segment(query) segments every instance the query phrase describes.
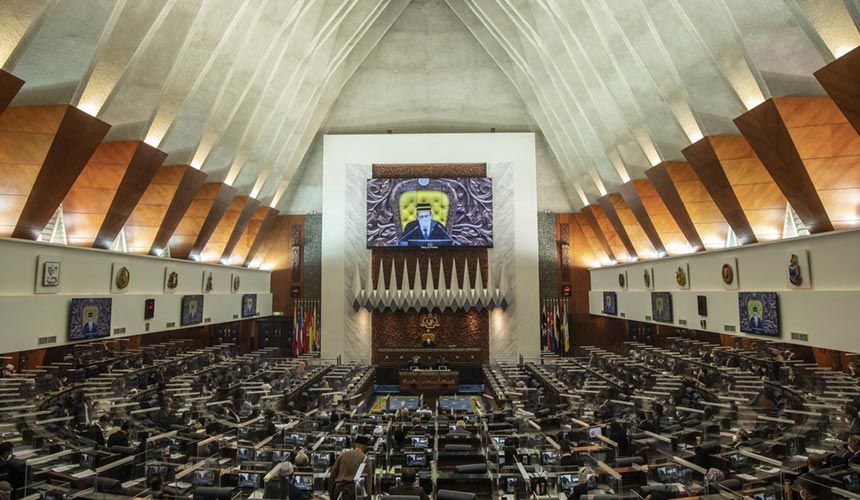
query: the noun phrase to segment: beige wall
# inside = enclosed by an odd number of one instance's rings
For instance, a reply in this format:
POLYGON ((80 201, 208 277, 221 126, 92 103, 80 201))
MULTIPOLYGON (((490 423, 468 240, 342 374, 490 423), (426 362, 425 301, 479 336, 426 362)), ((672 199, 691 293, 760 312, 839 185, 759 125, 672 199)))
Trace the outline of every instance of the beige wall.
POLYGON ((699 320, 706 319, 708 331, 741 335, 739 326, 738 291, 773 291, 779 294, 781 337, 749 336, 853 352, 860 350, 857 343, 860 321, 860 230, 847 230, 735 248, 595 269, 590 270, 592 290, 589 294, 590 313, 601 315, 603 291, 616 291, 618 295, 618 310, 626 319, 642 321, 651 316, 650 292, 645 289, 643 275, 645 268, 653 268, 654 291, 672 291, 674 324, 680 326, 679 320, 687 320, 687 327, 701 329, 699 320), (789 289, 787 282, 788 253, 808 250, 810 268, 804 272, 804 279, 811 280, 811 289, 789 289), (739 290, 725 289, 721 277, 722 263, 736 258, 739 290), (690 290, 681 290, 674 279, 677 266, 689 264, 690 290), (708 317, 698 317, 696 295, 706 295, 708 304, 708 317), (625 271, 627 275, 628 290, 622 292, 618 283, 618 274, 625 271), (791 340, 792 332, 808 334, 808 341, 791 340), (736 332, 727 331, 725 325, 736 327, 736 332))
POLYGON ((0 238, 0 316, 3 320, 0 329, 0 353, 12 352, 66 344, 70 299, 75 298, 98 297, 112 297, 112 312, 111 331, 124 327, 126 332, 111 337, 120 337, 146 333, 146 324, 151 332, 180 328, 180 304, 182 295, 203 293, 203 270, 212 270, 214 288, 204 299, 204 322, 217 323, 231 321, 240 315, 241 294, 258 293, 258 315, 265 316, 271 313, 270 272, 127 254, 10 239, 0 238), (61 261, 60 293, 36 293, 38 255, 58 257, 61 261), (127 267, 131 273, 131 282, 123 292, 111 292, 114 262, 127 267), (166 267, 174 268, 181 278, 175 293, 164 294, 164 277, 166 267), (155 317, 146 323, 143 319, 144 302, 147 298, 156 298, 155 317), (240 276, 240 289, 233 294, 228 286, 233 274, 240 276), (38 338, 56 336, 56 343, 38 345, 38 338), (174 321, 176 326, 169 328, 165 325, 174 321))

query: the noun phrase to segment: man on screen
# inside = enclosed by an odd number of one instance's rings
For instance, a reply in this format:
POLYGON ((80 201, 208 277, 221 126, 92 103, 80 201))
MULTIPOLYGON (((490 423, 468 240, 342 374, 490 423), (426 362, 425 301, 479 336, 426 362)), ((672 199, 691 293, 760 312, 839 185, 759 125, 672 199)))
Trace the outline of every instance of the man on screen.
POLYGON ((417 220, 409 222, 406 226, 400 239, 398 245, 401 246, 452 246, 454 242, 444 226, 438 222, 432 219, 432 210, 430 204, 426 203, 421 203, 416 206, 416 214, 417 220))
POLYGON ((758 333, 764 331, 764 326, 757 306, 753 306, 749 320, 750 324, 750 328, 753 333, 758 333))
POLYGON ((94 319, 94 315, 93 315, 92 311, 87 311, 85 322, 83 326, 83 334, 96 334, 98 330, 97 328, 97 324, 94 319))

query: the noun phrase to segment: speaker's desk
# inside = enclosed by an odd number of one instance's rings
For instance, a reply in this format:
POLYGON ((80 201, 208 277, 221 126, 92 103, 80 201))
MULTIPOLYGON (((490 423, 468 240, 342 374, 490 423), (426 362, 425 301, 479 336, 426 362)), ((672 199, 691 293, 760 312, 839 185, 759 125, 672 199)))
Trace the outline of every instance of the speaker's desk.
POLYGON ((459 372, 452 370, 401 370, 399 373, 399 385, 401 393, 423 394, 426 399, 436 400, 440 395, 457 392, 459 385, 459 372))

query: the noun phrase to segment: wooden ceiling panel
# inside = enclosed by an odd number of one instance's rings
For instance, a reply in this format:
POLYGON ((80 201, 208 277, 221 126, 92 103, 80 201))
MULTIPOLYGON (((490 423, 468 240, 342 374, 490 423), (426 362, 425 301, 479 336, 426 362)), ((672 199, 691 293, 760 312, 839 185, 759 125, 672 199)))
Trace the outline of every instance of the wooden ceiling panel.
POLYGON ((683 153, 727 222, 731 227, 742 244, 757 242, 755 234, 724 170, 717 152, 719 146, 719 151, 728 157, 735 158, 742 154, 745 149, 739 143, 725 140, 721 138, 714 140, 710 136, 702 139, 684 149, 683 153))
POLYGON ((822 191, 819 193, 822 201, 836 229, 841 229, 857 227, 860 216, 860 187, 846 188, 822 191))
POLYGON ((666 255, 666 249, 659 233, 654 224, 652 214, 647 210, 647 205, 660 205, 663 214, 668 215, 668 212, 659 200, 656 192, 648 180, 634 180, 626 183, 619 188, 620 193, 628 209, 621 212, 629 212, 633 215, 638 227, 647 240, 650 249, 642 249, 646 251, 657 252, 658 255, 666 255), (640 192, 649 193, 650 197, 642 198, 640 192))
POLYGON ((41 167, 54 139, 54 135, 37 133, 8 131, 0 128, 0 165, 13 164, 20 164, 37 165, 41 167))
POLYGON ((591 229, 594 236, 605 254, 609 258, 609 262, 613 263, 616 261, 616 257, 612 248, 606 236, 601 229, 596 217, 595 216, 595 209, 600 207, 594 205, 590 205, 583 207, 581 214, 587 224, 591 229))
POLYGON ((837 158, 832 158, 810 159, 804 161, 807 170, 817 191, 823 196, 823 191, 849 188, 860 187, 860 158, 850 157, 841 157, 837 158))
MULTIPOLYGON (((800 154, 789 131, 783 113, 793 115, 787 120, 793 124, 807 122, 817 124, 821 122, 822 118, 833 114, 809 108, 822 107, 822 98, 771 98, 735 119, 735 123, 792 207, 812 234, 834 229, 807 172, 800 154)), ((829 134, 829 125, 812 125, 823 130, 821 134, 808 131, 800 135, 813 134, 815 146, 809 150, 815 154, 820 154, 828 148, 817 144, 821 137, 829 134)))
POLYGON ((280 251, 272 251, 275 242, 279 239, 283 241, 289 240, 289 234, 292 217, 287 215, 278 215, 270 230, 267 232, 266 237, 254 258, 254 263, 259 262, 263 268, 272 269, 285 269, 289 260, 287 248, 280 251))
MULTIPOLYGON (((79 175, 110 128, 108 124, 71 106, 62 106, 63 110, 61 119, 48 152, 45 157, 12 236, 25 239, 36 240, 74 184, 79 175)), ((34 120, 31 127, 22 127, 37 130, 45 130, 39 120, 53 123, 52 118, 56 115, 54 106, 44 107, 53 109, 46 111, 37 106, 26 108, 32 110, 34 120)), ((22 123, 22 114, 15 112, 17 119, 12 121, 14 126, 22 123)), ((7 108, 4 116, 16 108, 7 108)))
POLYGON ((236 194, 236 188, 224 183, 212 183, 217 184, 214 194, 211 188, 200 192, 205 192, 207 196, 212 196, 212 202, 209 210, 200 229, 194 244, 188 257, 196 260, 200 258, 203 250, 229 207, 236 194))
POLYGON ((0 114, 2 114, 17 94, 23 85, 25 81, 0 68, 0 114))
MULTIPOLYGON (((618 207, 615 205, 619 202, 624 203, 619 195, 611 193, 599 198, 598 202, 604 216, 611 226, 627 253, 631 257, 638 257, 636 248, 631 239, 625 226, 618 215, 618 207)), ((600 216, 596 216, 599 223, 603 226, 600 216)), ((611 238, 609 243, 612 244, 611 238)))
POLYGON ((157 169, 153 178, 125 223, 124 229, 129 252, 148 254, 158 230, 167 213, 169 205, 176 193, 185 172, 191 166, 183 165, 162 165, 157 169))
POLYGON ((585 236, 587 241, 593 252, 596 255, 600 262, 607 265, 611 263, 615 260, 613 254, 607 253, 608 245, 604 246, 601 241, 601 239, 595 232, 585 213, 573 213, 574 219, 579 226, 585 236))
POLYGON ((750 211, 748 217, 751 225, 757 237, 761 241, 770 241, 782 238, 783 228, 785 217, 785 207, 778 209, 766 209, 750 211))
POLYGON ((276 231, 280 220, 285 220, 286 217, 278 215, 278 211, 273 208, 265 207, 270 209, 266 210, 266 215, 261 222, 253 241, 250 245, 246 254, 244 263, 245 267, 250 267, 256 263, 262 262, 262 258, 264 254, 259 253, 270 234, 276 231), (258 254, 261 258, 258 260, 258 254))
POLYGON ((279 212, 273 208, 266 206, 261 206, 255 211, 254 215, 249 223, 244 235, 231 257, 237 262, 240 258, 246 268, 250 266, 265 235, 274 222, 279 212))
POLYGON ((0 164, 0 195, 14 195, 26 197, 30 192, 40 169, 40 165, 30 164, 0 164))
MULTIPOLYGON (((235 223, 227 241, 223 249, 220 259, 230 263, 232 255, 250 222, 257 212, 260 202, 253 198, 247 197, 240 213, 235 223)), ((243 259, 237 257, 236 263, 241 262, 243 259)))
POLYGON ((860 72, 860 47, 856 47, 815 72, 815 76, 840 110, 859 135, 860 133, 860 80, 857 76, 860 72))
MULTIPOLYGON (((161 169, 178 170, 182 172, 179 182, 155 237, 149 251, 150 255, 161 255, 165 246, 169 244, 171 238, 196 197, 205 185, 206 174, 187 165, 166 166, 161 169)), ((160 180, 166 183, 170 183, 171 175, 179 175, 171 172, 164 172, 162 177, 156 174, 156 181, 160 180)), ((187 250, 183 252, 187 255, 187 250)))
POLYGON ((601 240, 601 244, 605 243, 609 247, 607 253, 613 255, 613 259, 627 261, 630 257, 624 244, 611 223, 605 214, 600 205, 592 204, 582 208, 588 218, 593 230, 601 240))
MULTIPOLYGON (((690 165, 682 162, 662 162, 645 172, 651 186, 659 198, 649 196, 644 199, 652 200, 651 205, 662 204, 671 216, 680 231, 684 236, 690 248, 696 251, 704 249, 704 245, 688 210, 688 203, 696 203, 695 200, 710 199, 690 165), (688 191, 686 201, 681 192, 682 188, 688 191)), ((651 213, 657 215, 662 215, 662 211, 658 209, 651 213)), ((645 185, 639 186, 640 193, 644 193, 645 185)))
POLYGON ((29 134, 56 135, 69 106, 63 105, 54 105, 52 106, 16 106, 8 108, 0 115, 0 130, 29 134))

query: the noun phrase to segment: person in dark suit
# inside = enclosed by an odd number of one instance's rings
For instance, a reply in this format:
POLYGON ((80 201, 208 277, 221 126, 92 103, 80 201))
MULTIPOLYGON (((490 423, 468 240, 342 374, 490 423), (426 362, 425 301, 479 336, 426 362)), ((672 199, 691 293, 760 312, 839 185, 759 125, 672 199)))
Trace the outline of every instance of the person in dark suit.
POLYGON ((130 445, 129 434, 131 430, 131 423, 128 421, 124 421, 119 430, 109 435, 107 443, 108 448, 115 446, 129 447, 130 445))
POLYGON ((415 469, 411 468, 404 468, 401 472, 401 484, 393 487, 389 489, 389 494, 392 495, 416 496, 423 500, 429 500, 429 497, 423 488, 416 483, 417 474, 415 469))
POLYGON ((74 406, 74 413, 76 424, 84 426, 90 423, 92 416, 92 399, 90 395, 85 395, 76 402, 74 406))
POLYGON ((97 324, 94 319, 93 312, 88 312, 86 316, 82 331, 85 334, 93 334, 97 333, 97 324))
POLYGON ((275 414, 273 410, 266 410, 265 414, 264 427, 264 431, 266 436, 270 436, 276 434, 277 430, 274 420, 275 414))
POLYGON ((424 246, 430 244, 437 246, 452 246, 454 243, 446 228, 440 223, 432 219, 432 209, 430 204, 426 203, 419 203, 416 207, 416 215, 417 219, 408 223, 404 229, 401 237, 398 243, 399 246, 424 246))
POLYGON ((298 500, 302 499, 302 493, 293 482, 294 467, 288 460, 280 465, 278 477, 268 482, 265 487, 265 498, 279 499, 298 500))
POLYGON ((572 454, 572 447, 570 442, 566 439, 561 441, 560 446, 560 452, 561 454, 559 462, 559 466, 582 466, 583 462, 581 458, 577 456, 572 454))

